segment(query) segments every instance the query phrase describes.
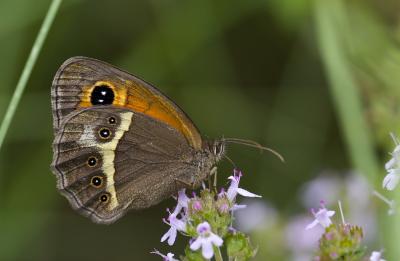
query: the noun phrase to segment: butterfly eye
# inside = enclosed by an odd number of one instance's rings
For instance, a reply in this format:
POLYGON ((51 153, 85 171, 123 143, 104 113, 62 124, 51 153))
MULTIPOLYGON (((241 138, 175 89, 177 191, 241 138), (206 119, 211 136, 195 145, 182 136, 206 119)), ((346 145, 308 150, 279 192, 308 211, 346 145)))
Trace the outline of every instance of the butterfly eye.
POLYGON ((99 199, 101 200, 99 201, 106 203, 104 202, 108 202, 109 198, 110 197, 106 194, 102 194, 99 199))
POLYGON ((93 89, 93 90, 91 94, 91 101, 92 105, 109 105, 113 103, 114 99, 115 96, 113 91, 110 86, 104 85, 105 84, 97 86, 93 89))
POLYGON ((109 124, 115 124, 116 123, 116 119, 114 117, 110 117, 108 120, 109 124))
POLYGON ((88 158, 87 162, 88 166, 93 167, 97 165, 97 161, 98 161, 96 157, 91 156, 91 157, 88 158))
POLYGON ((99 176, 95 176, 93 177, 92 177, 91 181, 91 185, 97 188, 99 188, 102 184, 103 178, 99 176))
POLYGON ((99 133, 100 137, 104 139, 108 139, 111 135, 111 131, 109 129, 105 128, 101 128, 99 131, 99 133))

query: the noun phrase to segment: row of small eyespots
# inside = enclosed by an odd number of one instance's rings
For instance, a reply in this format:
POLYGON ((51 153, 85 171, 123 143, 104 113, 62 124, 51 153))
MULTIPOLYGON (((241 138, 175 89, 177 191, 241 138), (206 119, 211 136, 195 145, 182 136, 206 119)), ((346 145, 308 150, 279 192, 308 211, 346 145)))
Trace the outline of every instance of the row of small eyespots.
MULTIPOLYGON (((99 176, 93 176, 90 181, 90 185, 94 187, 95 188, 100 188, 103 184, 103 177, 99 176)), ((90 156, 87 161, 87 165, 90 167, 94 167, 97 165, 98 161, 98 160, 96 157, 92 156, 90 156)), ((100 201, 105 203, 108 202, 109 198, 107 194, 105 193, 99 197, 99 199, 100 201)))

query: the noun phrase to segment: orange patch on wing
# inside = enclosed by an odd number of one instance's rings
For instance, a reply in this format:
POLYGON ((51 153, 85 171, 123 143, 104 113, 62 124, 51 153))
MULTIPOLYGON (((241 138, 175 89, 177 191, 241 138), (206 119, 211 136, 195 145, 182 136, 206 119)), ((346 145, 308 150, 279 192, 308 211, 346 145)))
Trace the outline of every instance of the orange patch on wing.
POLYGON ((172 127, 184 135, 190 144, 196 149, 201 149, 201 138, 198 132, 195 128, 192 123, 187 121, 186 115, 181 115, 172 105, 165 97, 155 94, 142 86, 137 86, 129 89, 128 98, 127 102, 125 106, 135 111, 140 112, 160 121, 165 123, 172 127))
POLYGON ((81 107, 89 107, 93 106, 91 102, 91 94, 93 90, 96 86, 107 86, 111 88, 113 90, 115 99, 114 97, 113 105, 118 106, 125 106, 127 99, 127 88, 125 87, 121 87, 113 85, 111 82, 105 81, 98 81, 93 85, 85 86, 83 89, 83 94, 81 97, 81 101, 79 105, 81 107))
POLYGON ((131 109, 131 110, 145 114, 153 118, 161 121, 172 127, 184 135, 193 148, 200 149, 202 145, 202 141, 198 132, 191 122, 187 120, 186 116, 176 110, 169 101, 165 98, 152 92, 143 86, 131 81, 126 81, 124 86, 105 81, 100 81, 93 85, 84 87, 83 92, 79 106, 82 107, 89 107, 93 106, 91 103, 91 94, 95 86, 105 85, 109 86, 114 91, 115 97, 113 104, 115 106, 119 106, 131 109))

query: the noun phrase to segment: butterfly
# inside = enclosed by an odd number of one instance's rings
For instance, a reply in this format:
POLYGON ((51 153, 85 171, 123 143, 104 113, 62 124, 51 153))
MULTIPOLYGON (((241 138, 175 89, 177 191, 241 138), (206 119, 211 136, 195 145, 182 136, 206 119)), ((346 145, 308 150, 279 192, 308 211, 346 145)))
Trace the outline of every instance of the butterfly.
POLYGON ((54 78, 51 89, 51 98, 54 134, 52 170, 57 178, 57 189, 66 197, 73 208, 96 223, 109 224, 119 219, 130 209, 144 209, 156 204, 176 193, 183 188, 197 189, 202 182, 216 171, 216 165, 225 154, 225 144, 231 142, 262 148, 258 143, 235 139, 222 139, 210 140, 204 139, 191 119, 174 102, 152 85, 122 70, 102 61, 85 57, 72 57, 64 62, 58 70, 54 78))
POLYGON ((51 97, 54 134, 52 171, 57 176, 57 188, 68 200, 73 208, 97 223, 112 223, 121 217, 130 209, 144 209, 156 204, 174 194, 180 189, 185 187, 196 188, 209 176, 216 164, 224 154, 224 142, 218 140, 212 141, 204 140, 193 122, 172 100, 148 83, 128 73, 102 61, 85 57, 73 57, 64 62, 58 70, 54 78, 51 89, 51 97))

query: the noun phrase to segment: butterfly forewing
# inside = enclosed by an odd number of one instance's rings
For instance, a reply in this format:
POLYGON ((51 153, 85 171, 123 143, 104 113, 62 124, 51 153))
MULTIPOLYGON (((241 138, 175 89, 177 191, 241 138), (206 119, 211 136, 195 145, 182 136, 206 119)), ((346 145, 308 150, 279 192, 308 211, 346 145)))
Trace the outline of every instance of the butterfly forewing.
POLYGON ((146 82, 130 74, 104 62, 95 59, 83 57, 73 57, 64 62, 55 75, 52 86, 53 125, 55 132, 57 132, 63 119, 76 109, 89 107, 113 105, 130 109, 136 112, 140 112, 145 114, 152 118, 159 120, 174 128, 184 136, 192 147, 198 150, 202 148, 202 140, 198 130, 189 118, 174 102, 164 95, 157 89, 146 82))

